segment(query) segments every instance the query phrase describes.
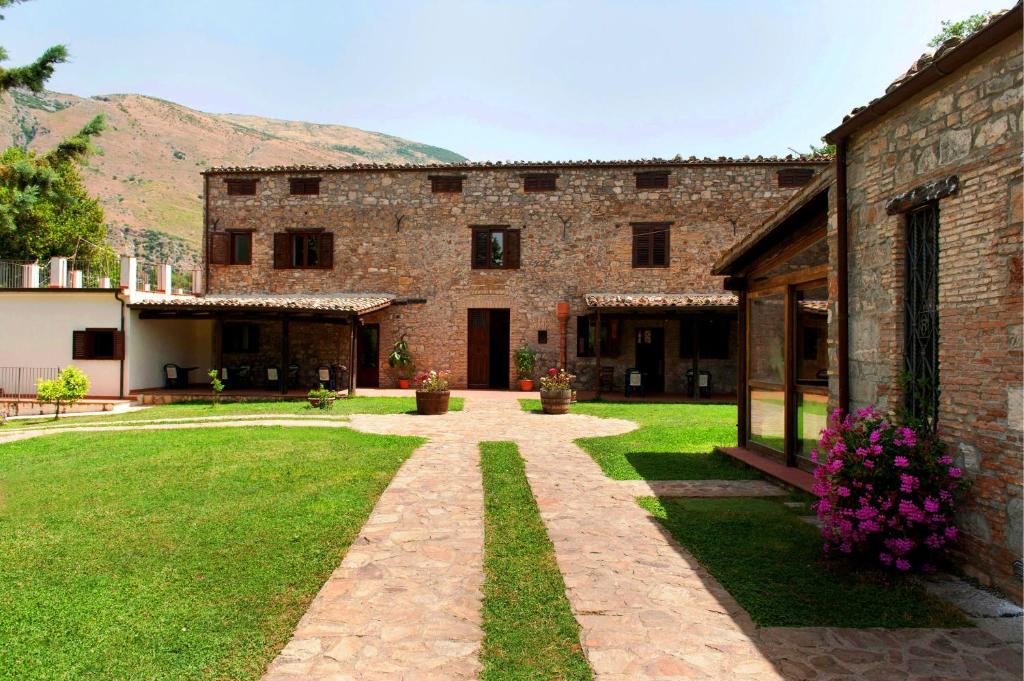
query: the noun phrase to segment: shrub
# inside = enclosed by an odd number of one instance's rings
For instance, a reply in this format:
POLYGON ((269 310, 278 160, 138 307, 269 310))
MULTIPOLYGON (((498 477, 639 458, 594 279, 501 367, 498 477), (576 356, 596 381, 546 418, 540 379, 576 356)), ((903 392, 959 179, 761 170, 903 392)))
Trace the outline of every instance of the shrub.
POLYGON ((815 472, 816 512, 821 521, 826 553, 843 555, 899 571, 934 571, 948 548, 958 537, 953 515, 966 487, 961 470, 954 465, 943 444, 926 430, 899 425, 869 407, 847 416, 834 411, 811 458, 819 464, 815 472))
POLYGON ((570 390, 573 382, 576 376, 567 372, 563 369, 558 369, 553 367, 548 370, 547 375, 541 376, 539 380, 541 392, 548 392, 570 390))
POLYGON ((401 378, 406 379, 414 373, 415 369, 414 361, 407 342, 404 335, 394 344, 392 351, 387 357, 387 361, 390 367, 397 370, 401 378))
POLYGON ((212 391, 212 404, 215 406, 219 404, 221 395, 225 387, 224 383, 219 379, 219 371, 216 369, 211 369, 207 374, 210 379, 210 383, 212 391))
POLYGON ((337 393, 325 388, 323 384, 319 384, 318 388, 309 390, 307 397, 311 400, 316 400, 315 406, 322 411, 327 411, 333 408, 337 393))
POLYGON ((520 380, 527 380, 532 379, 535 370, 538 354, 536 351, 530 348, 528 344, 524 342, 514 353, 514 360, 517 370, 517 375, 520 380))
POLYGON ((48 380, 39 379, 37 383, 37 401, 41 403, 50 403, 55 405, 55 419, 59 418, 62 405, 65 411, 87 395, 90 384, 89 380, 85 373, 73 366, 69 366, 59 372, 57 378, 48 380))

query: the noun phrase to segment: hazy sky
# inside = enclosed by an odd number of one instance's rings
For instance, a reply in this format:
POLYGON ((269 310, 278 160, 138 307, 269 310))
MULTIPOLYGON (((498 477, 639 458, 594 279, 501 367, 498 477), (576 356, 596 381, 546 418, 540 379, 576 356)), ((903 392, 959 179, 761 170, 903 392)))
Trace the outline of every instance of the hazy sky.
POLYGON ((49 88, 79 95, 142 92, 198 109, 350 125, 449 148, 476 160, 608 159, 650 157, 785 154, 790 146, 802 151, 836 125, 851 108, 877 96, 924 51, 943 20, 1010 5, 1014 0, 911 0, 539 2, 364 2, 173 0, 38 0, 6 9, 0 39, 15 65, 34 59, 47 46, 61 41, 70 47, 73 62, 60 66, 49 88))

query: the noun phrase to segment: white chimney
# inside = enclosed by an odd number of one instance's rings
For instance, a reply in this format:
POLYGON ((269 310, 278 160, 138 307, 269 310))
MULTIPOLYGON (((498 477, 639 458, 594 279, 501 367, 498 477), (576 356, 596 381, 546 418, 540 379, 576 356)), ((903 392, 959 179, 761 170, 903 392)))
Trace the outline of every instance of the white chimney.
POLYGON ((67 258, 54 256, 50 259, 50 288, 62 288, 66 287, 67 279, 67 258))
POLYGON ((203 295, 203 270, 200 268, 195 268, 192 272, 192 294, 198 296, 203 295))
POLYGON ((22 288, 39 288, 39 279, 40 269, 38 263, 30 263, 22 265, 22 288))
POLYGON ((74 270, 71 270, 69 274, 69 287, 78 289, 82 288, 83 284, 83 271, 78 269, 74 270))
POLYGON ((172 268, 170 264, 165 263, 156 265, 157 281, 157 291, 168 295, 172 294, 172 268))
POLYGON ((120 287, 123 292, 135 292, 137 284, 137 261, 135 257, 122 255, 120 258, 120 287))

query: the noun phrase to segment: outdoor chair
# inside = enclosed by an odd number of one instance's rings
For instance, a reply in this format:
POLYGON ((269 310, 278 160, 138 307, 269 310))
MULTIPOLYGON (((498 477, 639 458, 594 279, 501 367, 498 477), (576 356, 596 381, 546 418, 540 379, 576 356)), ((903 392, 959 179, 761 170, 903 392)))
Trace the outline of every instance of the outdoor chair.
POLYGON ((228 388, 231 384, 231 377, 234 373, 233 369, 231 370, 227 367, 223 367, 220 369, 220 373, 219 377, 225 388, 228 388))
POLYGON ((336 390, 335 383, 335 375, 332 369, 329 365, 323 364, 318 367, 317 372, 317 380, 318 384, 322 385, 329 390, 336 390))
POLYGON ((299 386, 299 378, 300 368, 298 364, 291 363, 286 367, 286 389, 291 389, 299 386))
POLYGON ((348 370, 345 365, 337 364, 332 367, 334 373, 336 389, 339 390, 348 388, 348 370))
POLYGON ((276 390, 280 388, 279 368, 276 366, 267 366, 265 375, 267 388, 276 390))
POLYGON ((164 364, 163 370, 165 381, 165 388, 174 388, 183 387, 182 382, 184 379, 183 373, 178 365, 172 363, 164 364))
POLYGON ((633 395, 645 396, 645 389, 642 372, 636 368, 628 368, 625 373, 625 389, 624 393, 626 397, 633 395))
POLYGON ((688 397, 700 397, 705 398, 711 396, 711 390, 712 376, 710 372, 706 370, 700 370, 696 382, 693 368, 687 370, 686 375, 686 392, 688 397))
POLYGON ((602 367, 601 369, 599 383, 600 387, 603 392, 610 392, 614 390, 614 367, 602 367))

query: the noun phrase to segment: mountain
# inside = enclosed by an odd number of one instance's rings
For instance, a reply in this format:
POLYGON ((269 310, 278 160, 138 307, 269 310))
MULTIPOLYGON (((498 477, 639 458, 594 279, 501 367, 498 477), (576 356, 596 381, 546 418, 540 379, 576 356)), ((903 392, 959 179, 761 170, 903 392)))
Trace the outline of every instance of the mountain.
POLYGON ((53 148, 62 138, 74 133, 98 113, 106 116, 107 130, 96 140, 101 153, 93 156, 83 173, 87 189, 101 200, 108 224, 108 238, 118 250, 132 243, 138 256, 149 262, 167 260, 180 269, 197 261, 202 229, 202 185, 200 172, 209 166, 315 164, 341 164, 365 162, 420 163, 461 161, 466 159, 455 152, 400 138, 339 125, 327 125, 233 114, 210 114, 153 97, 131 94, 108 95, 85 98, 53 92, 13 91, 0 95, 0 145, 19 145, 43 151, 53 148))

